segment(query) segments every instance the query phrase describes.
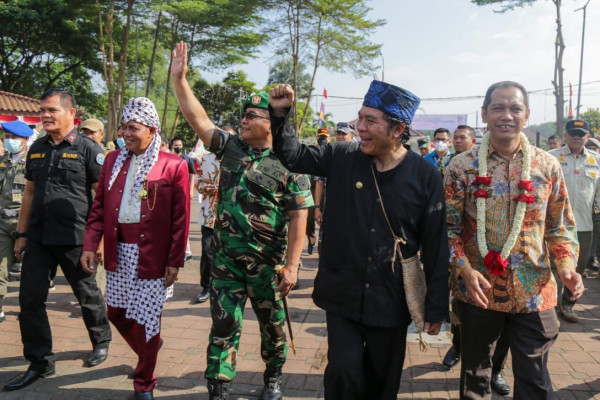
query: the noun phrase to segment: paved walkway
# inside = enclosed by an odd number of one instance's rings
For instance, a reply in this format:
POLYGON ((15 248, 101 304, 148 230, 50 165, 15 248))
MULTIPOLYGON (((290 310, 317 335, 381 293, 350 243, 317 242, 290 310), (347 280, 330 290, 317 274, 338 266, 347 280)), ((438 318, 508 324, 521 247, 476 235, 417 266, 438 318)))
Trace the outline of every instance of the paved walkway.
MULTIPOLYGON (((36 382, 28 388, 15 392, 0 392, 0 400, 133 399, 132 381, 126 378, 136 361, 134 354, 115 330, 108 361, 94 368, 83 368, 83 362, 91 348, 78 305, 65 280, 59 273, 56 282, 56 291, 50 293, 47 306, 54 337, 54 350, 57 354, 56 375, 36 382)), ((194 258, 186 263, 175 288, 175 296, 165 304, 162 333, 165 342, 160 352, 156 373, 159 380, 154 396, 161 399, 187 400, 208 398, 203 372, 206 366, 206 350, 210 321, 209 304, 193 305, 189 302, 199 291, 200 228, 194 222, 191 227, 191 240, 194 258)), ((558 399, 600 399, 600 283, 600 279, 585 279, 587 290, 577 310, 581 321, 576 324, 562 323, 561 333, 550 354, 549 368, 558 399)), ((305 255, 300 277, 301 288, 289 297, 297 354, 290 354, 284 369, 285 399, 323 399, 323 374, 326 363, 327 342, 324 312, 311 302, 312 283, 317 267, 316 255, 305 255)), ((427 339, 432 344, 426 353, 419 352, 414 333, 410 334, 404 371, 398 399, 458 399, 459 370, 447 371, 439 364, 451 341, 445 330, 438 336, 427 339)), ((250 307, 246 313, 238 360, 238 373, 230 398, 234 400, 257 399, 261 389, 264 366, 260 357, 260 339, 256 320, 250 307)), ((0 325, 0 385, 27 368, 23 355, 17 318, 18 308, 18 282, 11 282, 5 303, 6 321, 0 325)), ((505 374, 512 385, 512 371, 507 367, 505 374)), ((194 217, 199 214, 196 203, 192 208, 194 217)))

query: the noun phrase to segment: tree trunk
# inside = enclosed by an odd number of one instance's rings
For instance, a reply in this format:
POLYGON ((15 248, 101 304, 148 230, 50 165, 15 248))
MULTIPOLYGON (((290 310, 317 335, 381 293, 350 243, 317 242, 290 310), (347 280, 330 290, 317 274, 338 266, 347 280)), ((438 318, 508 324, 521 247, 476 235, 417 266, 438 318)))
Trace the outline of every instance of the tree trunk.
POLYGON ((564 70, 562 62, 565 48, 564 40, 562 32, 562 24, 560 11, 561 5, 561 0, 552 0, 556 8, 556 13, 557 37, 555 45, 555 64, 553 85, 556 104, 556 134, 562 137, 564 130, 564 89, 563 74, 564 70))
POLYGON ((151 86, 153 70, 156 56, 156 53, 159 36, 160 23, 162 15, 162 10, 160 10, 157 19, 156 23, 156 27, 153 46, 151 58, 149 68, 148 76, 145 93, 145 97, 149 97, 149 93, 151 86))
POLYGON ((128 6, 126 16, 126 21, 121 42, 119 62, 118 79, 115 92, 116 109, 118 110, 117 117, 121 114, 124 102, 125 88, 125 81, 127 66, 128 53, 129 31, 130 33, 131 16, 135 0, 128 0, 128 6))
MULTIPOLYGON (((310 101, 312 97, 312 93, 314 89, 314 83, 316 78, 316 74, 318 69, 318 62, 321 50, 321 30, 322 18, 320 17, 318 22, 317 35, 317 49, 310 86, 305 106, 303 115, 299 125, 299 129, 296 133, 299 138, 301 132, 303 128, 304 121, 306 117, 306 113, 309 107, 310 101)), ((317 111, 321 110, 314 110, 317 111)))
MULTIPOLYGON (((171 54, 169 61, 169 66, 167 70, 167 78, 165 87, 164 108, 162 117, 161 122, 161 127, 166 127, 166 121, 168 109, 168 105, 169 93, 171 77, 170 71, 172 64, 173 59, 171 54)), ((172 21, 171 35, 171 49, 175 47, 176 43, 179 22, 180 21, 176 19, 172 21)))
POLYGON ((113 34, 114 12, 114 0, 110 4, 108 15, 106 17, 106 27, 103 23, 103 19, 102 10, 98 0, 95 1, 98 9, 99 19, 100 47, 102 58, 102 64, 104 77, 108 90, 106 140, 111 141, 116 137, 117 125, 117 109, 114 101, 115 97, 114 66, 114 45, 113 34), (108 43, 108 55, 106 50, 105 41, 108 43))

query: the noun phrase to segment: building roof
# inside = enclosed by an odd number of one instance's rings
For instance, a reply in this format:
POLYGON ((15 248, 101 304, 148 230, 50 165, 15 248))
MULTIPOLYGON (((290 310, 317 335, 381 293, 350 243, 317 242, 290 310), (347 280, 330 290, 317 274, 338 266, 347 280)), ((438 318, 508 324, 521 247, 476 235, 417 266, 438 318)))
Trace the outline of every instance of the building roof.
POLYGON ((40 105, 41 101, 36 99, 4 91, 0 91, 0 114, 4 114, 26 116, 39 116, 40 112, 40 105))

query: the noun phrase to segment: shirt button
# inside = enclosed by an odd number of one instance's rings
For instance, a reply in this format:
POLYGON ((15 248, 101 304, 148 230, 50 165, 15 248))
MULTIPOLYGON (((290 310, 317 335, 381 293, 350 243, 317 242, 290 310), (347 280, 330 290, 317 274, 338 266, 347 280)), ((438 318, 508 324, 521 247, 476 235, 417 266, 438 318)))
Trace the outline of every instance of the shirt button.
POLYGON ((371 228, 371 232, 374 233, 375 232, 375 228, 371 228))
POLYGON ((115 211, 118 211, 119 210, 118 206, 116 209, 115 207, 115 211))
POLYGON ((140 238, 144 238, 146 236, 144 234, 140 234, 140 238))
POLYGON ((372 257, 368 257, 367 260, 369 262, 373 261, 372 260, 372 257))
POLYGON ((122 193, 123 191, 124 190, 119 190, 119 193, 122 193))
POLYGON ((114 231, 117 231, 117 227, 114 227, 114 231))
POLYGON ((377 201, 375 202, 380 203, 380 199, 379 198, 375 200, 377 201))
POLYGON ((365 286, 366 289, 369 289, 370 288, 370 284, 368 283, 366 283, 365 286))
POLYGON ((123 174, 127 174, 127 171, 124 171, 123 174))
POLYGON ((141 215, 142 218, 146 218, 146 215, 144 214, 141 215))

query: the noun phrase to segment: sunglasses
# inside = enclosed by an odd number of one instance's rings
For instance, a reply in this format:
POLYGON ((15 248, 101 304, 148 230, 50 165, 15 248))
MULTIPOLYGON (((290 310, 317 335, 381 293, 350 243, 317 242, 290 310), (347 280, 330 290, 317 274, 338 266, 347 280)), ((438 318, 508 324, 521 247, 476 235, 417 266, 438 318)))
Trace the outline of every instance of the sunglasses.
POLYGON ((247 119, 248 120, 253 120, 258 118, 267 120, 271 120, 270 119, 269 117, 264 117, 252 112, 247 112, 243 114, 242 117, 247 119))
POLYGON ((569 136, 582 138, 588 134, 586 133, 581 130, 573 130, 567 132, 569 136))

